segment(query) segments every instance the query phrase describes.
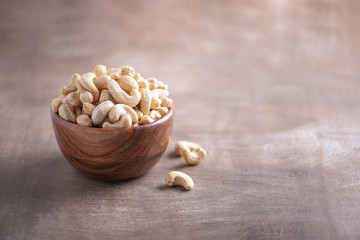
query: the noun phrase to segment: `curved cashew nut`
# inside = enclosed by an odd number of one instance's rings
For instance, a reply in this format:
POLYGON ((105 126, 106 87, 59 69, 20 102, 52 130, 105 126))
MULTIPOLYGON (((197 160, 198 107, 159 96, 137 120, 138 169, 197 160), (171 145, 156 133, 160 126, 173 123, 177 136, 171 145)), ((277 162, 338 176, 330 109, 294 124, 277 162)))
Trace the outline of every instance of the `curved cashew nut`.
POLYGON ((134 77, 135 73, 134 67, 133 69, 131 66, 125 65, 126 66, 122 66, 121 69, 121 75, 127 75, 133 77, 134 77))
POLYGON ((141 95, 138 89, 133 89, 130 93, 130 95, 127 94, 119 85, 115 80, 111 79, 110 79, 108 83, 108 88, 111 94, 118 103, 122 103, 132 107, 136 106, 139 102, 141 98, 141 95))
POLYGON ((172 99, 169 98, 165 96, 160 96, 161 104, 162 107, 170 108, 172 104, 172 99))
POLYGON ((88 126, 88 127, 92 126, 92 121, 89 116, 85 114, 80 114, 82 115, 77 116, 77 123, 80 125, 84 126, 88 126))
POLYGON ((178 171, 173 171, 168 173, 165 179, 165 183, 166 182, 168 186, 173 186, 178 185, 183 186, 186 190, 190 191, 194 186, 194 183, 191 177, 188 175, 182 172, 178 171))
POLYGON ((82 92, 80 94, 80 101, 83 103, 87 102, 89 103, 93 103, 93 95, 90 93, 92 92, 86 91, 82 92))
POLYGON ((149 114, 149 115, 152 119, 156 120, 160 118, 161 118, 161 114, 155 110, 152 110, 149 114))
POLYGON ((71 78, 70 84, 63 87, 61 91, 62 94, 65 95, 70 94, 68 93, 72 92, 76 91, 77 87, 76 83, 81 77, 78 73, 74 73, 71 78))
POLYGON ((96 79, 96 75, 94 73, 90 72, 83 74, 81 76, 80 82, 82 86, 93 94, 94 99, 95 103, 98 99, 99 97, 99 91, 94 83, 94 79, 96 79))
POLYGON ((84 105, 83 106, 82 113, 90 116, 95 108, 96 106, 90 103, 86 102, 82 104, 84 105))
POLYGON ((123 114, 120 119, 120 120, 114 123, 104 122, 102 126, 104 128, 124 128, 131 127, 132 125, 132 123, 130 115, 126 114, 123 114))
POLYGON ((97 77, 104 75, 106 75, 107 71, 107 69, 105 65, 98 65, 94 67, 93 71, 97 77))
POLYGON ((200 146, 198 144, 186 141, 178 141, 176 144, 175 149, 176 153, 183 156, 185 160, 189 165, 193 165, 197 164, 204 159, 206 155, 206 151, 200 146))
POLYGON ((168 113, 168 108, 166 107, 160 107, 157 111, 161 116, 166 115, 164 114, 168 113))
POLYGON ((69 105, 65 103, 59 107, 59 116, 65 120, 75 123, 76 123, 76 116, 74 112, 72 107, 69 105))
POLYGON ((79 106, 81 102, 80 103, 79 93, 77 92, 72 92, 67 95, 67 96, 62 99, 62 103, 66 103, 74 107, 79 106))
POLYGON ((140 90, 141 95, 140 104, 140 111, 144 114, 146 115, 149 114, 149 113, 151 106, 152 95, 151 91, 147 88, 143 88, 141 89, 140 90))
POLYGON ((98 125, 103 122, 107 115, 110 110, 114 105, 111 101, 106 101, 101 103, 97 106, 96 106, 92 113, 91 118, 93 122, 94 125, 98 125))
POLYGON ((150 116, 146 115, 145 115, 143 116, 142 116, 140 120, 138 122, 139 125, 143 125, 145 124, 152 123, 154 121, 150 116))
POLYGON ((150 78, 146 79, 146 81, 151 91, 152 90, 157 89, 158 87, 158 83, 157 79, 153 78, 150 78))
POLYGON ((124 114, 126 114, 130 116, 132 122, 136 122, 138 120, 138 116, 134 109, 124 104, 116 104, 110 111, 108 115, 111 122, 115 122, 118 121, 120 117, 124 114))
POLYGON ((103 89, 107 88, 108 84, 108 82, 111 78, 111 77, 107 75, 103 75, 101 76, 96 78, 94 81, 95 86, 99 89, 103 89))
POLYGON ((52 100, 51 107, 53 112, 56 113, 58 112, 58 110, 62 103, 62 99, 66 96, 62 95, 52 100))
POLYGON ((122 89, 129 93, 134 89, 139 89, 139 86, 136 80, 133 78, 127 75, 123 75, 125 76, 121 76, 119 80, 117 81, 122 89))
POLYGON ((151 104, 151 109, 158 109, 162 106, 161 105, 162 102, 160 98, 163 97, 165 97, 169 95, 169 92, 166 90, 160 89, 156 89, 151 91, 152 95, 151 104))

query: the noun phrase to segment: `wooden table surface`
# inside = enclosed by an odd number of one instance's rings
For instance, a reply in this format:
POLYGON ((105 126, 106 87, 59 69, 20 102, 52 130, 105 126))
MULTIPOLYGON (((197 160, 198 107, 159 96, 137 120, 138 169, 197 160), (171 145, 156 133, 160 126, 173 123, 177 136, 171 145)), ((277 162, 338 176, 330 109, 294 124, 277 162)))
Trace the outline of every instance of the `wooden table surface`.
POLYGON ((341 1, 270 0, 266 1, 71 1, 15 1, 0 1, 0 235, 0 239, 314 239, 360 239, 360 27, 360 2, 351 0, 341 1), (109 66, 131 65, 145 76, 154 76, 167 83, 176 106, 175 123, 169 147, 160 161, 147 175, 131 181, 114 183, 93 181, 79 174, 66 162, 57 145, 50 121, 50 103, 74 72, 86 73, 99 63, 109 66), (199 166, 189 167, 173 154, 176 141, 185 139, 199 143, 207 150, 208 156, 199 166), (196 187, 189 192, 167 187, 164 182, 165 175, 172 170, 179 170, 192 175, 196 187))

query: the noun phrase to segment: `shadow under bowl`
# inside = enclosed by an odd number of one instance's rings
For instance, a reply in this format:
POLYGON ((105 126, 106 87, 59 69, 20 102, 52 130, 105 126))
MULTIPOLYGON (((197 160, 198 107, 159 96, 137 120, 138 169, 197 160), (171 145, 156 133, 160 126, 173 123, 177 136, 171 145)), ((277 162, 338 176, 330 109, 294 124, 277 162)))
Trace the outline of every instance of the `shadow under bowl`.
POLYGON ((51 111, 51 116, 54 132, 60 149, 67 160, 72 166, 85 175, 96 180, 111 181, 120 181, 135 178, 144 174, 152 168, 159 160, 167 148, 173 125, 175 106, 172 105, 168 113, 158 120, 152 123, 140 126, 128 128, 99 128, 82 126, 66 121, 51 111))

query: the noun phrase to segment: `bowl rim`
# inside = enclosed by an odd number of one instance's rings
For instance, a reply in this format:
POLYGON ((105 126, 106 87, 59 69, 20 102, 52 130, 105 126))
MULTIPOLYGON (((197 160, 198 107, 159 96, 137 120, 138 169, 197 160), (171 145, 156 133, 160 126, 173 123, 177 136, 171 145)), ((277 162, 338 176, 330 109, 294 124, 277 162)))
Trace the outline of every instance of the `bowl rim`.
POLYGON ((123 132, 133 130, 139 130, 155 126, 160 125, 168 120, 174 113, 175 109, 175 105, 173 104, 172 104, 169 109, 168 113, 167 113, 159 119, 151 123, 137 126, 133 127, 123 128, 112 128, 92 127, 84 126, 65 120, 58 115, 58 113, 54 113, 50 108, 51 116, 51 117, 59 121, 66 126, 71 127, 76 127, 81 129, 88 130, 103 132, 103 131, 118 132, 123 132))

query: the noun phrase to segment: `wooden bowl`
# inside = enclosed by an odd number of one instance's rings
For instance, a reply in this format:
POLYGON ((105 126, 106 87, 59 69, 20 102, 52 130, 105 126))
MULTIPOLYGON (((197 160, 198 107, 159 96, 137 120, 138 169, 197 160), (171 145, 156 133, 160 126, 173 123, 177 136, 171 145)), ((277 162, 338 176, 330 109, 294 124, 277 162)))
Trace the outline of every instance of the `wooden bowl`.
POLYGON ((106 181, 119 181, 134 178, 143 175, 153 167, 159 160, 167 148, 173 124, 175 106, 173 105, 169 110, 169 112, 160 119, 150 124, 130 128, 112 129, 108 129, 81 126, 67 121, 58 116, 58 114, 51 112, 52 124, 58 144, 63 154, 69 163, 79 171, 89 177, 94 179, 106 181))

